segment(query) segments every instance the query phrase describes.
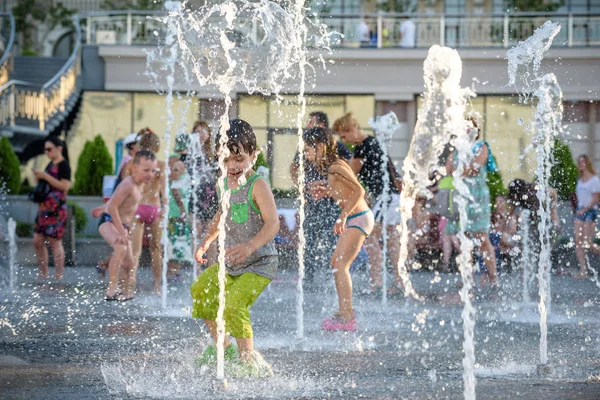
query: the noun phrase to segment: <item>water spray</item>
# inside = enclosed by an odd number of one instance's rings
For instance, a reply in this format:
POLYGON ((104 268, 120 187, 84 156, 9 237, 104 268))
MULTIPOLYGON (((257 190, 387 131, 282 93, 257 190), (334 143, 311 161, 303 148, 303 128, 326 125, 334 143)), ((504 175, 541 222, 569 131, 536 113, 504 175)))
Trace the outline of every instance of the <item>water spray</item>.
POLYGON ((16 255, 17 251, 16 238, 16 222, 13 218, 9 218, 8 223, 9 256, 8 263, 9 270, 8 283, 10 292, 14 291, 16 278, 16 255))
POLYGON ((535 116, 535 128, 537 134, 533 141, 537 156, 537 196, 539 203, 539 231, 540 253, 538 261, 538 273, 540 325, 540 362, 543 368, 547 363, 547 316, 550 309, 550 273, 551 267, 550 254, 551 250, 550 239, 551 222, 549 216, 551 209, 551 203, 549 189, 550 170, 552 166, 552 152, 554 144, 554 139, 562 132, 562 92, 553 73, 540 76, 539 71, 542 60, 561 28, 559 24, 548 21, 535 30, 533 35, 507 52, 509 80, 509 85, 515 86, 520 96, 524 97, 526 103, 531 95, 538 99, 538 104, 535 116))
POLYGON ((381 211, 383 212, 382 231, 383 246, 382 255, 382 305, 387 306, 387 289, 388 285, 387 280, 388 276, 387 269, 388 236, 387 227, 388 217, 387 208, 391 200, 390 185, 391 178, 389 166, 391 162, 388 152, 392 137, 400 128, 400 124, 395 113, 389 112, 388 114, 369 119, 369 124, 373 129, 376 137, 383 152, 383 157, 381 165, 381 171, 383 178, 383 191, 381 195, 381 211))
POLYGON ((534 274, 531 273, 532 253, 530 235, 531 212, 526 209, 521 211, 519 218, 521 226, 521 232, 520 234, 522 242, 522 248, 520 256, 523 268, 522 281, 522 299, 525 304, 531 303, 530 288, 530 284, 534 274))
MULTIPOLYGON (((225 328, 223 317, 225 303, 225 219, 229 210, 229 194, 225 187, 226 172, 224 162, 229 152, 226 145, 232 96, 237 87, 245 87, 251 95, 255 92, 278 96, 285 85, 297 77, 291 71, 298 66, 306 66, 306 56, 302 50, 306 31, 299 28, 305 24, 315 28, 314 32, 321 33, 319 43, 328 44, 328 36, 321 25, 311 25, 302 12, 303 8, 299 2, 296 6, 296 17, 292 16, 277 4, 264 0, 257 2, 238 2, 228 1, 203 7, 196 11, 183 9, 181 13, 176 13, 168 24, 176 29, 179 46, 193 67, 193 72, 201 86, 214 86, 224 99, 225 108, 220 120, 220 140, 219 169, 221 173, 218 180, 218 185, 221 195, 219 230, 219 307, 217 315, 217 379, 224 379, 224 344, 225 328)), ((303 105, 303 86, 299 100, 303 105)), ((299 127, 303 116, 303 109, 299 115, 299 127)))

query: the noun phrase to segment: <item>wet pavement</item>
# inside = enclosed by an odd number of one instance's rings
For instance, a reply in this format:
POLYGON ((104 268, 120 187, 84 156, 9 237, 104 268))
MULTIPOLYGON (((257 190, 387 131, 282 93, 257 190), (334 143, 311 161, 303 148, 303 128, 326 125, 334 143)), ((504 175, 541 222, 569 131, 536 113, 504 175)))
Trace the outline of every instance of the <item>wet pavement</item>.
MULTIPOLYGON (((147 268, 140 271, 138 296, 131 302, 107 302, 103 300, 106 282, 99 280, 93 267, 67 268, 65 281, 59 284, 36 282, 36 268, 20 268, 17 290, 12 293, 0 288, 0 398, 18 399, 149 398, 293 398, 454 399, 463 397, 461 305, 457 287, 459 275, 418 271, 410 274, 415 288, 424 298, 423 302, 393 296, 384 307, 379 296, 363 293, 367 285, 365 272, 355 272, 355 305, 359 331, 354 333, 331 333, 320 330, 320 322, 335 311, 336 297, 331 276, 323 273, 306 285, 304 316, 304 339, 297 339, 295 291, 297 282, 291 272, 283 272, 260 297, 252 311, 256 346, 273 366, 275 377, 265 379, 227 379, 226 385, 215 378, 215 371, 197 368, 193 360, 209 342, 202 324, 190 317, 190 270, 185 270, 184 281, 170 284, 168 307, 162 310, 159 298, 151 295, 151 274, 147 268)), ((510 397, 533 399, 600 399, 600 288, 591 280, 578 280, 565 276, 552 276, 553 303, 549 321, 549 371, 538 374, 539 348, 539 320, 536 303, 523 301, 518 272, 504 276, 502 290, 478 289, 472 293, 477 313, 475 332, 477 397, 481 399, 504 399, 510 397)))

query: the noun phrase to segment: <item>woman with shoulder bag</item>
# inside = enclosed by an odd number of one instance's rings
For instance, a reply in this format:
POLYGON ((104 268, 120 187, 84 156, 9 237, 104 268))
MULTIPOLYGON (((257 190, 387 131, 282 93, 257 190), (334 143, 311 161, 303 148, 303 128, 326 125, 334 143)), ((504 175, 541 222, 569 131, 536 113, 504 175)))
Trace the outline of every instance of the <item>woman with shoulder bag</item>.
POLYGON ((44 181, 51 187, 44 200, 39 203, 34 230, 34 244, 38 261, 40 279, 48 279, 49 272, 48 267, 49 254, 45 244, 49 244, 54 258, 55 268, 55 279, 60 281, 63 277, 65 257, 62 239, 65 230, 67 215, 66 194, 71 185, 71 173, 66 146, 58 137, 48 137, 44 144, 44 152, 51 160, 44 171, 34 171, 35 178, 40 182, 44 181))

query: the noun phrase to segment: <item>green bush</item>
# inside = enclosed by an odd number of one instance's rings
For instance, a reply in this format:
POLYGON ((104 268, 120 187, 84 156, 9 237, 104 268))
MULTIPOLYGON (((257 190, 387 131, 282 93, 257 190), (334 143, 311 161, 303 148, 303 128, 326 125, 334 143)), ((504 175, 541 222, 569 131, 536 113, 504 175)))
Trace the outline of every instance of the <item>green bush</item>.
POLYGON ((30 48, 25 48, 27 49, 23 49, 21 53, 22 56, 36 56, 38 55, 36 51, 35 50, 30 48))
POLYGON ((561 200, 569 200, 570 195, 575 192, 575 189, 578 177, 578 170, 573 158, 571 151, 567 144, 556 138, 554 145, 553 154, 553 164, 551 171, 549 182, 550 186, 556 189, 561 200))
POLYGON ((19 194, 21 185, 20 178, 20 162, 11 145, 8 138, 5 136, 0 139, 0 190, 5 189, 7 194, 19 194))
POLYGON ((297 198, 299 194, 297 189, 295 188, 294 188, 286 190, 287 189, 273 189, 272 191, 275 198, 297 198))
POLYGON ((77 169, 75 173, 75 182, 71 188, 68 194, 80 195, 87 190, 86 185, 87 179, 85 178, 89 175, 91 160, 91 155, 93 143, 87 140, 83 149, 78 159, 77 169))
POLYGON ((559 8, 565 5, 565 0, 542 1, 536 0, 507 0, 505 4, 507 9, 513 12, 550 12, 555 11, 559 8))
POLYGON ((104 175, 111 175, 113 171, 112 166, 112 158, 104 141, 100 135, 96 135, 93 142, 87 141, 82 152, 79 157, 77 170, 75 174, 75 182, 70 193, 76 195, 86 195, 97 196, 102 194, 102 183, 104 175))
POLYGON ((17 221, 16 224, 16 235, 19 237, 29 237, 33 236, 33 229, 34 225, 33 223, 17 221))
POLYGON ((255 171, 258 167, 263 166, 267 168, 269 168, 269 165, 265 158, 264 153, 265 152, 261 151, 258 156, 256 161, 254 165, 254 169, 255 171))
POLYGON ((19 193, 20 194, 26 195, 30 193, 33 189, 34 188, 30 185, 28 180, 26 179, 21 183, 21 187, 19 193))
POLYGON ((82 232, 85 228, 87 224, 88 217, 84 209, 78 205, 73 201, 68 200, 67 203, 68 205, 73 207, 73 215, 75 219, 75 229, 76 233, 82 232))
POLYGON ((488 173, 486 182, 488 186, 490 194, 490 198, 491 206, 493 207, 495 203, 495 200, 498 195, 506 195, 508 190, 504 187, 502 175, 499 169, 498 171, 488 173))

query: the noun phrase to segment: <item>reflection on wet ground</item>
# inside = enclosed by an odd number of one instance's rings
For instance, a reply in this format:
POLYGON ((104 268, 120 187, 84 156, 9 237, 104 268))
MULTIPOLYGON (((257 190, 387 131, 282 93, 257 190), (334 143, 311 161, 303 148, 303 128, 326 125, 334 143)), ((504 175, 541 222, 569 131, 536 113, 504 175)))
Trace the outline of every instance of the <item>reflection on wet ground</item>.
MULTIPOLYGON (((168 309, 161 309, 159 298, 151 295, 152 279, 148 270, 140 270, 140 291, 132 302, 104 302, 105 282, 99 281, 91 267, 68 268, 65 281, 58 284, 37 282, 34 268, 20 269, 18 289, 13 293, 0 290, 0 385, 3 398, 59 398, 63 399, 152 397, 159 398, 462 398, 462 340, 461 305, 457 287, 459 276, 419 272, 411 274, 415 289, 426 299, 422 303, 402 297, 392 297, 386 307, 382 307, 380 298, 363 292, 368 285, 365 272, 355 273, 355 305, 359 329, 356 333, 331 333, 320 330, 320 321, 335 311, 336 299, 331 277, 324 273, 305 285, 305 339, 296 339, 295 298, 295 280, 291 273, 282 273, 258 300, 253 309, 256 346, 273 366, 275 377, 266 379, 228 379, 226 387, 215 379, 214 371, 195 367, 194 359, 209 341, 200 321, 190 318, 189 270, 186 281, 169 285, 168 309)), ((574 398, 597 399, 600 392, 600 290, 591 282, 563 276, 552 277, 553 304, 549 320, 549 372, 538 374, 539 346, 539 322, 536 303, 522 303, 518 273, 504 276, 502 290, 476 289, 472 295, 478 312, 475 332, 477 391, 478 398, 574 398)))

